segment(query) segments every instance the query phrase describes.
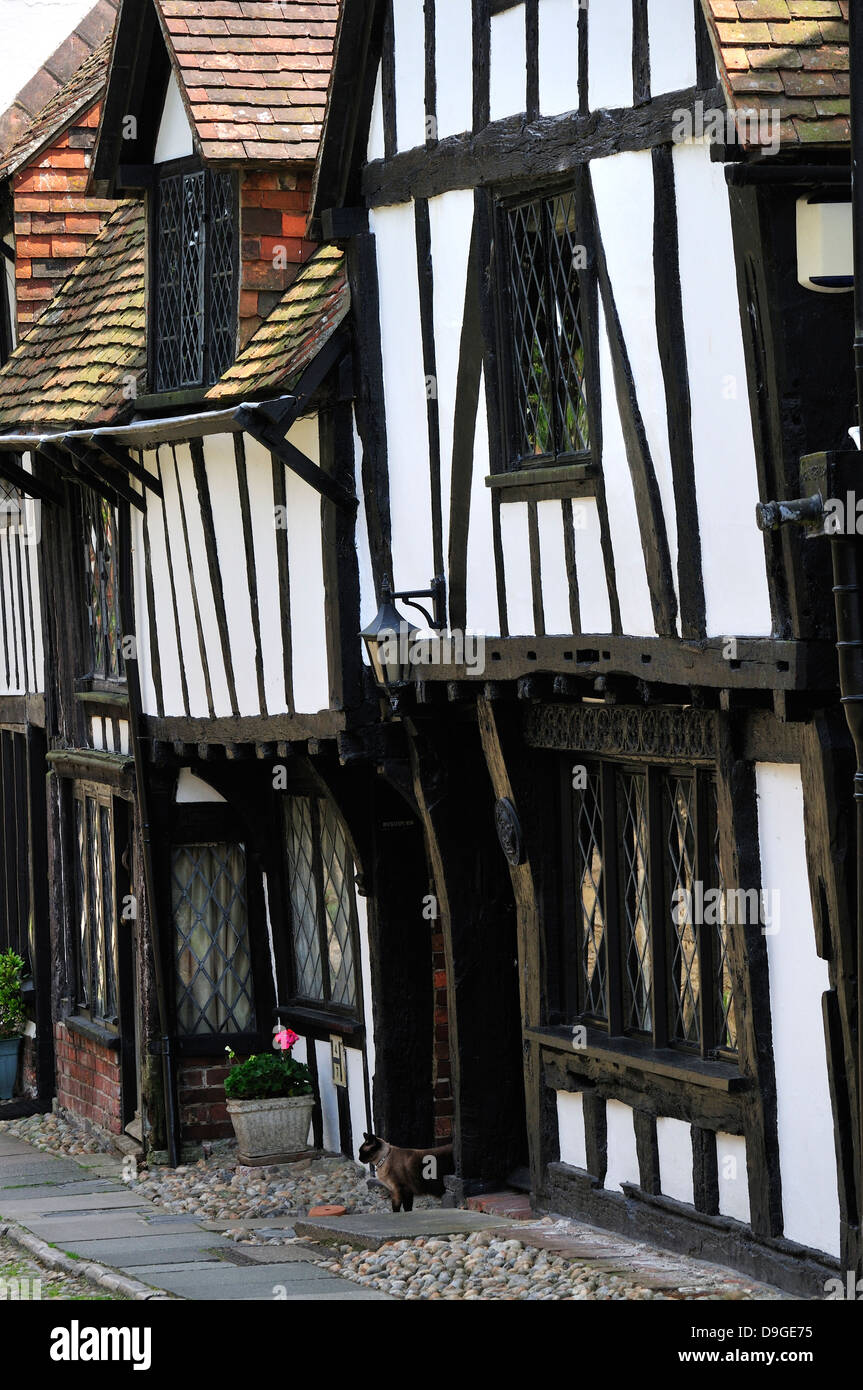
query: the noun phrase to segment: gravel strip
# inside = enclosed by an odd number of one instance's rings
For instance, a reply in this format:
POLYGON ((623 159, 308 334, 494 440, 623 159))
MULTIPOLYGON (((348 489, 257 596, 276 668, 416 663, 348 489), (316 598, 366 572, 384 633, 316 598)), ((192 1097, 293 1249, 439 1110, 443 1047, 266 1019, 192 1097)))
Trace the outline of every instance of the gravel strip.
POLYGON ((127 1294, 100 1287, 76 1272, 71 1274, 61 1267, 36 1258, 12 1239, 0 1236, 0 1289, 4 1298, 15 1296, 23 1301, 57 1299, 77 1301, 103 1301, 110 1300, 125 1301, 127 1294), (26 1287, 22 1285, 23 1279, 27 1281, 26 1287))

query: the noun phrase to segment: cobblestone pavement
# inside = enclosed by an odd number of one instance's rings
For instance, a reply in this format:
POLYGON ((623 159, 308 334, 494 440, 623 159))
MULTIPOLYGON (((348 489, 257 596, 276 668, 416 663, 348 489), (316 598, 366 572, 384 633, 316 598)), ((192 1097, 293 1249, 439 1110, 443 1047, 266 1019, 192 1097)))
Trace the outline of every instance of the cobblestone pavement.
MULTIPOLYGON (((757 1300, 782 1298, 782 1294, 723 1268, 668 1253, 570 1220, 545 1216, 500 1232, 480 1231, 465 1235, 395 1239, 372 1251, 345 1244, 317 1254, 316 1263, 327 1272, 400 1298, 439 1300, 757 1300)), ((198 1162, 173 1169, 162 1167, 142 1170, 128 1187, 164 1210, 207 1221, 209 1229, 222 1230, 241 1246, 300 1247, 289 1219, 319 1204, 342 1204, 350 1212, 388 1213, 390 1200, 382 1190, 369 1186, 367 1170, 344 1158, 324 1156, 268 1168, 237 1167, 234 1141, 220 1142, 198 1162)), ((110 1137, 71 1117, 50 1115, 0 1123, 0 1128, 51 1152, 88 1153, 110 1147, 110 1137)), ((439 1207, 435 1198, 418 1199, 416 1209, 439 1207)))
POLYGON ((0 1237, 0 1301, 26 1301, 32 1299, 44 1300, 51 1299, 91 1301, 124 1300, 120 1295, 100 1288, 87 1279, 77 1279, 47 1267, 21 1250, 16 1244, 0 1237))

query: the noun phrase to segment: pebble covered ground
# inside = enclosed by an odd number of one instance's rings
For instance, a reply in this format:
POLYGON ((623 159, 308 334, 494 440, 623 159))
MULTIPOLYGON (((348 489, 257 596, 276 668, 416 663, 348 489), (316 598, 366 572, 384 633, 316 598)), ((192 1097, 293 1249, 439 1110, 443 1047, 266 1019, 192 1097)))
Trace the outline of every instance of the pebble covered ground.
POLYGON ((0 1299, 35 1300, 59 1299, 78 1301, 125 1301, 122 1296, 100 1287, 87 1279, 79 1279, 43 1265, 8 1239, 0 1238, 0 1299))
MULTIPOLYGON (((405 1299, 440 1300, 741 1300, 782 1298, 778 1292, 749 1282, 719 1267, 655 1252, 650 1280, 627 1268, 622 1256, 619 1268, 532 1245, 506 1232, 484 1231, 448 1237, 423 1237, 386 1243, 378 1250, 360 1250, 345 1244, 314 1261, 326 1270, 405 1299), (666 1262, 670 1278, 655 1276, 666 1262)), ((321 1204, 339 1204, 354 1212, 388 1212, 389 1196, 379 1187, 369 1185, 367 1169, 343 1157, 318 1157, 280 1166, 254 1168, 237 1165, 234 1141, 205 1145, 203 1159, 172 1169, 161 1166, 141 1170, 128 1185, 168 1212, 188 1214, 202 1220, 238 1223, 287 1218, 321 1204)), ((71 1115, 61 1113, 0 1122, 0 1131, 10 1132, 40 1148, 73 1154, 110 1151, 111 1137, 71 1115)), ((296 1243, 292 1230, 236 1224, 225 1233, 246 1245, 296 1243)), ((561 1218, 548 1217, 530 1223, 533 1230, 557 1238, 582 1228, 561 1218)), ((439 1206, 436 1198, 417 1198, 414 1209, 439 1206)), ((644 1253, 645 1247, 632 1244, 629 1248, 644 1253)))

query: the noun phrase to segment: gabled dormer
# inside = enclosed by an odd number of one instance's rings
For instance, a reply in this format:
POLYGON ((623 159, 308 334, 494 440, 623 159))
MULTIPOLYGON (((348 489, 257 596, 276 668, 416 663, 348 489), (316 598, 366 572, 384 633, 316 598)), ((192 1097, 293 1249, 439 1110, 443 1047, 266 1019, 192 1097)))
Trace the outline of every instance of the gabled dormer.
POLYGON ((274 308, 314 248, 305 235, 312 171, 322 124, 338 7, 334 0, 313 5, 318 17, 310 21, 308 5, 264 1, 251 18, 240 2, 198 7, 195 15, 175 0, 122 0, 93 169, 93 191, 105 196, 142 198, 146 207, 148 274, 147 396, 193 402, 222 376, 251 335, 274 308))

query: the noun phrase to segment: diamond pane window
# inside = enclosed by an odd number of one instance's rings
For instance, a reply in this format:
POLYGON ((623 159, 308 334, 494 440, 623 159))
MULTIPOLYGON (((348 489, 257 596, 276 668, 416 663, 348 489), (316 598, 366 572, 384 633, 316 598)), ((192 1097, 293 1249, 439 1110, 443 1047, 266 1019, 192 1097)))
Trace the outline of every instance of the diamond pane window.
POLYGON ((511 367, 513 394, 515 455, 522 461, 586 454, 590 449, 579 271, 584 269, 584 248, 578 242, 575 193, 571 191, 511 207, 506 211, 509 297, 511 316, 511 367))
POLYGON ((293 795, 285 801, 285 840, 289 898, 291 906, 296 995, 304 1000, 353 1011, 358 1006, 355 957, 356 909, 354 882, 355 869, 341 823, 327 799, 293 795))
POLYGON ((159 392, 200 387, 217 381, 234 359, 236 340, 237 273, 236 268, 236 180, 231 173, 198 170, 161 175, 158 183, 153 244, 155 293, 153 361, 154 389, 159 392))
POLYGON ((113 504, 89 489, 81 489, 85 556, 85 572, 90 648, 90 675, 106 681, 120 681, 124 675, 121 648, 121 626, 117 577, 116 520, 113 504))
POLYGON ((737 1027, 733 979, 728 954, 728 930, 724 880, 721 871, 716 789, 714 784, 712 799, 715 828, 713 839, 713 850, 715 883, 720 891, 720 906, 719 919, 716 924, 716 936, 714 954, 716 972, 715 991, 715 1034, 718 1048, 728 1051, 737 1052, 737 1027))
POLYGON ((607 1017, 607 972, 602 845, 603 841, 600 778, 598 771, 591 770, 586 773, 585 786, 575 796, 575 841, 577 909, 581 917, 581 935, 579 957, 580 991, 584 1014, 604 1021, 607 1017))
POLYGON ((625 1021, 628 1028, 638 1032, 650 1032, 652 1027, 651 985, 652 977, 649 901, 648 834, 646 798, 646 779, 644 775, 620 772, 618 776, 618 790, 620 805, 623 881, 624 938, 623 943, 625 966, 624 973, 625 1021))
POLYGON ((669 776, 664 779, 666 837, 666 896, 670 905, 673 928, 671 946, 671 987, 672 1035, 675 1040, 697 1046, 700 1042, 699 999, 701 978, 697 933, 692 911, 695 870, 694 779, 669 776))
POLYGON ((73 873, 78 963, 77 1008, 96 1020, 115 1026, 118 1016, 117 969, 117 931, 112 807, 110 793, 101 789, 92 791, 88 788, 76 787, 74 795, 74 820, 75 832, 73 873))
POLYGON ((221 843, 180 846, 172 850, 172 910, 175 942, 177 1029, 181 1035, 246 1032, 255 1027, 252 973, 248 931, 245 852, 242 844, 221 843))

